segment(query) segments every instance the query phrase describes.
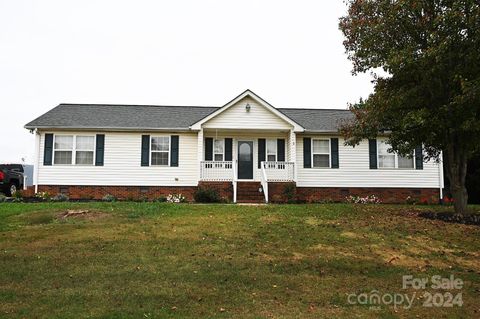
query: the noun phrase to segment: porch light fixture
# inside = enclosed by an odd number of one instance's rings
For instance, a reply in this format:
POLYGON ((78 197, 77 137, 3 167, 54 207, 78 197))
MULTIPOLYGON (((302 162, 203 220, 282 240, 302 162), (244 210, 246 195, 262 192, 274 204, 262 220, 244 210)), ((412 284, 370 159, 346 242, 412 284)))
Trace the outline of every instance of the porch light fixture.
POLYGON ((250 104, 247 103, 245 107, 246 111, 246 112, 250 112, 251 107, 250 104))

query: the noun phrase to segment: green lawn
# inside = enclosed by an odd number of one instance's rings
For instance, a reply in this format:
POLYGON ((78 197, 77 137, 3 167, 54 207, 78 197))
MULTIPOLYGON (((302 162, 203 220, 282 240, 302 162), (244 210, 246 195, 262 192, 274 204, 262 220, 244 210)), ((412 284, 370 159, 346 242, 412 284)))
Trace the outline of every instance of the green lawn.
POLYGON ((423 219, 414 215, 417 210, 447 209, 443 207, 332 204, 328 205, 282 205, 256 206, 131 203, 42 203, 38 204, 8 203, 0 204, 0 318, 290 318, 354 317, 363 318, 479 318, 480 312, 480 227, 451 224, 423 219), (368 305, 350 305, 346 296, 376 290, 380 293, 414 293, 413 289, 402 290, 402 276, 428 277, 434 275, 451 276, 463 279, 463 307, 422 307, 423 299, 415 299, 412 309, 384 305, 374 309, 368 305), (87 209, 94 213, 82 217, 59 219, 58 215, 68 209, 87 209))

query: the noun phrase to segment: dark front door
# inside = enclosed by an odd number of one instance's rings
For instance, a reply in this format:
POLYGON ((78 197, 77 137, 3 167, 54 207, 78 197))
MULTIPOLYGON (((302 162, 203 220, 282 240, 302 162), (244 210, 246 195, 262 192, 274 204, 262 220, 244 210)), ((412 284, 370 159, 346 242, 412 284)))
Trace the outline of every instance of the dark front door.
POLYGON ((238 141, 238 179, 253 179, 253 141, 238 141))

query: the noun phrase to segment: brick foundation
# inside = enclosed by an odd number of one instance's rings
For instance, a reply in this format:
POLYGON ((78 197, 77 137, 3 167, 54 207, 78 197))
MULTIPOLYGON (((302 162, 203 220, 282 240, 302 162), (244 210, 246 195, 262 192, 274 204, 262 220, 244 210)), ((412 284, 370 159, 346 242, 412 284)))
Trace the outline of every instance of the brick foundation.
POLYGON ((101 200, 105 195, 110 194, 121 200, 133 200, 146 199, 153 200, 157 198, 171 194, 181 194, 185 197, 187 201, 193 201, 193 195, 197 188, 196 186, 92 186, 42 185, 38 185, 38 192, 47 192, 54 196, 59 193, 63 193, 69 196, 70 199, 88 199, 101 200))
MULTIPOLYGON (((281 203, 286 202, 289 198, 297 201, 310 203, 319 202, 344 202, 346 197, 351 195, 364 197, 370 195, 374 195, 378 197, 382 203, 405 203, 408 196, 418 202, 438 203, 439 195, 439 190, 432 188, 352 188, 326 187, 296 187, 294 183, 274 182, 270 182, 268 186, 269 192, 269 202, 276 203, 281 203)), ((88 199, 101 200, 105 195, 110 194, 120 199, 127 200, 131 200, 146 199, 151 200, 171 194, 181 194, 185 197, 187 201, 193 201, 195 191, 197 190, 197 186, 175 187, 177 186, 89 186, 47 185, 38 185, 38 192, 48 192, 53 196, 59 193, 64 193, 74 200, 83 199, 88 199)), ((199 187, 206 187, 215 189, 222 198, 233 201, 233 187, 231 182, 199 182, 199 187)), ((34 187, 29 187, 28 190, 22 191, 25 197, 34 197, 34 187)))

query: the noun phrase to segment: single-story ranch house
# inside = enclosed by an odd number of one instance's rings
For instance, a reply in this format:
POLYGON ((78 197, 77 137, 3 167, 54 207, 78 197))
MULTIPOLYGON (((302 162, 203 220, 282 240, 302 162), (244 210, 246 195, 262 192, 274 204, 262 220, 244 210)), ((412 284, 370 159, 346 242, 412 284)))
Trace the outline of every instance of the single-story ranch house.
POLYGON ((293 192, 298 199, 308 201, 340 201, 351 195, 375 195, 385 202, 404 202, 408 196, 417 199, 439 200, 443 186, 443 166, 433 161, 424 161, 421 146, 409 158, 387 152, 388 146, 382 137, 372 140, 366 140, 356 147, 346 146, 338 131, 339 125, 353 116, 349 110, 284 108, 276 108, 248 89, 221 107, 125 105, 61 104, 26 125, 36 135, 35 192, 47 191, 51 194, 66 193, 73 199, 90 198, 101 199, 106 193, 121 198, 152 198, 181 193, 190 201, 198 187, 203 186, 217 189, 220 195, 234 202, 249 202, 276 201, 293 192))

